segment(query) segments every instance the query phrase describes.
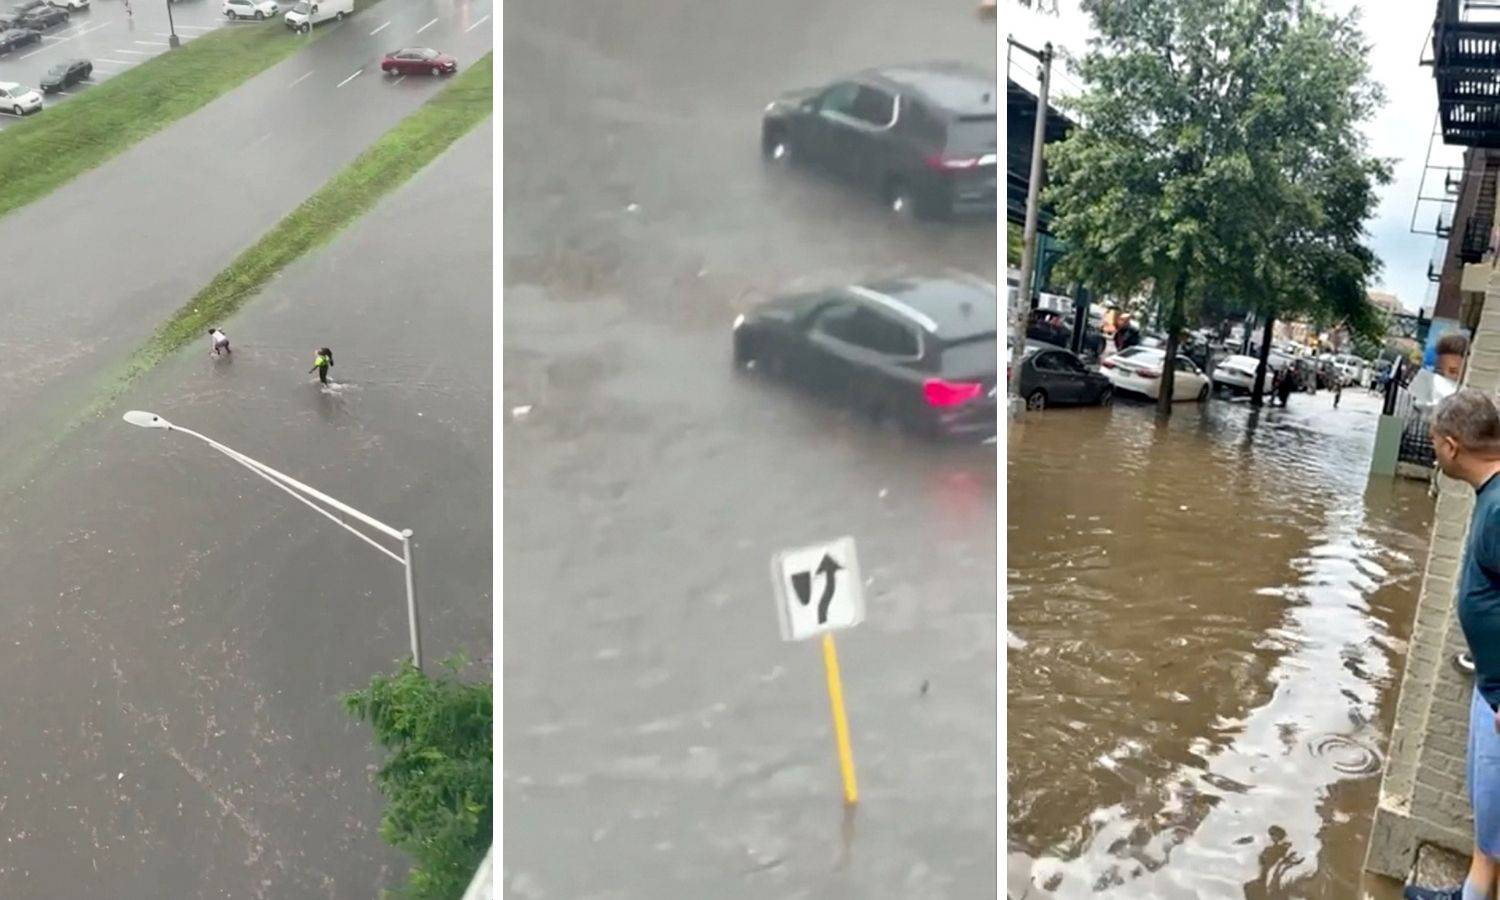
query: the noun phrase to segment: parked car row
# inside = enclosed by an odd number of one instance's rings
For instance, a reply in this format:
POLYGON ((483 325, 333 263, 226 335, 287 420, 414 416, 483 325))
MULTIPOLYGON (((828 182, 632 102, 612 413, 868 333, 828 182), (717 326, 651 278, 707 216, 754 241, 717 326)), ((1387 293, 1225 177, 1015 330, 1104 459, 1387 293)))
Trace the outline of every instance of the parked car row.
POLYGON ((50 94, 65 90, 92 77, 93 65, 89 60, 75 59, 58 63, 49 69, 40 82, 42 93, 28 86, 12 82, 0 82, 0 112, 22 117, 40 111, 44 105, 42 92, 50 94))
POLYGON ((50 3, 45 0, 24 0, 0 14, 0 31, 9 34, 20 32, 34 32, 34 36, 22 35, 19 46, 39 40, 42 32, 68 22, 70 18, 69 9, 83 9, 88 7, 90 0, 56 0, 50 3))

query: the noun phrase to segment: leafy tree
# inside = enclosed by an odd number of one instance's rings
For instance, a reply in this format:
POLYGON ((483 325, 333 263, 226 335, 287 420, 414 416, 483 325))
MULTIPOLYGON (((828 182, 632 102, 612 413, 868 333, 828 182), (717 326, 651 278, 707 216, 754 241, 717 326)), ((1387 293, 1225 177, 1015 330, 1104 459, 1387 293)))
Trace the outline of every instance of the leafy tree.
POLYGON ((1024 233, 1021 227, 1007 220, 1006 226, 1007 246, 1007 265, 1019 268, 1024 251, 1024 233))
POLYGON ((467 683, 456 678, 464 658, 457 657, 444 663, 445 673, 432 678, 405 662, 394 675, 376 675, 367 688, 342 697, 347 712, 372 725, 377 743, 388 754, 375 779, 387 802, 379 828, 384 841, 410 854, 414 862, 404 894, 423 900, 455 900, 462 896, 491 843, 492 771, 492 686, 487 683, 467 683))
POLYGON ((1312 0, 1080 0, 1100 35, 1077 67, 1086 89, 1074 102, 1086 126, 1048 149, 1053 230, 1070 245, 1069 275, 1102 290, 1126 296, 1149 287, 1164 310, 1167 361, 1162 374, 1160 414, 1168 416, 1180 332, 1208 295, 1225 305, 1256 309, 1268 330, 1276 315, 1337 313, 1357 330, 1370 328, 1364 285, 1379 263, 1364 244, 1363 224, 1375 206, 1375 184, 1389 178, 1387 164, 1370 158, 1359 126, 1381 99, 1370 80, 1356 17, 1325 15, 1312 0))

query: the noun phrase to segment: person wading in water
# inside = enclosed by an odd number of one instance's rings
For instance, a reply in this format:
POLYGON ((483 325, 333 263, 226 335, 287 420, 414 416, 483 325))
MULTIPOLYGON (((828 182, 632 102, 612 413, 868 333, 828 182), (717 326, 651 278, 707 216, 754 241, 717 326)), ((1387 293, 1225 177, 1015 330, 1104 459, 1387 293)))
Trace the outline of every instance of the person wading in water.
POLYGON ((315 371, 318 373, 321 383, 325 385, 328 384, 327 371, 334 365, 331 349, 324 347, 319 349, 315 358, 312 368, 309 369, 309 374, 315 371))

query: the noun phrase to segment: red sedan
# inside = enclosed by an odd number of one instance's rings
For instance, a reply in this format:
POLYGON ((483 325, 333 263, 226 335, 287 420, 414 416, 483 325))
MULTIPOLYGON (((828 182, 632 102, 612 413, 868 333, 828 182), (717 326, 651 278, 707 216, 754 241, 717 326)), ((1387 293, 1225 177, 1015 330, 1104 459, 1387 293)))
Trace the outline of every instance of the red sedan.
POLYGON ((458 65, 456 59, 429 48, 408 48, 394 51, 385 56, 381 65, 382 71, 389 74, 405 74, 430 73, 434 75, 451 74, 457 71, 458 65))

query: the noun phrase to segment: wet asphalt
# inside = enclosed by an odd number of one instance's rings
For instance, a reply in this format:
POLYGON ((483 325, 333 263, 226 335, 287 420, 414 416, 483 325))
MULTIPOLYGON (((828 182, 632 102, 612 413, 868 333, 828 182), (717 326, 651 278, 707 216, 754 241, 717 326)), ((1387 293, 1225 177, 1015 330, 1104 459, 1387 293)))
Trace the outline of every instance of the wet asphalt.
POLYGON ((0 895, 9 898, 370 897, 401 882, 407 861, 380 841, 369 729, 346 718, 337 699, 408 652, 401 567, 205 446, 179 435, 134 428, 118 420, 123 409, 146 408, 236 448, 417 536, 416 567, 428 664, 461 651, 473 662, 466 675, 488 678, 491 657, 492 133, 484 124, 329 245, 290 267, 225 327, 234 348, 232 359, 211 360, 206 338, 138 382, 109 415, 72 435, 33 482, 0 511, 0 632, 6 639, 0 674, 0 895), (306 374, 317 346, 335 349, 332 390, 306 374))
POLYGON ((766 173, 757 151, 760 110, 777 93, 887 62, 954 57, 993 67, 996 31, 966 3, 648 4, 638 0, 584 11, 559 4, 511 6, 505 21, 504 414, 505 888, 508 897, 912 898, 993 896, 996 889, 996 455, 994 446, 938 446, 880 433, 776 385, 731 371, 729 323, 738 309, 790 287, 952 267, 995 278, 996 230, 987 224, 898 225, 874 201, 797 173, 766 173), (862 801, 852 816, 843 810, 819 646, 780 642, 768 567, 775 550, 849 533, 857 539, 870 610, 867 622, 838 639, 862 801))
POLYGON ((379 137, 441 88, 441 78, 385 79, 377 69, 384 52, 408 42, 431 43, 470 65, 492 47, 488 0, 388 0, 330 27, 330 34, 195 113, 27 207, 0 218, 0 246, 6 246, 4 325, 0 340, 0 459, 21 461, 0 476, 0 510, 17 474, 34 472, 37 451, 53 439, 151 332, 233 259, 379 137))

